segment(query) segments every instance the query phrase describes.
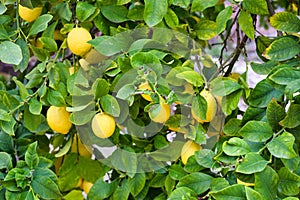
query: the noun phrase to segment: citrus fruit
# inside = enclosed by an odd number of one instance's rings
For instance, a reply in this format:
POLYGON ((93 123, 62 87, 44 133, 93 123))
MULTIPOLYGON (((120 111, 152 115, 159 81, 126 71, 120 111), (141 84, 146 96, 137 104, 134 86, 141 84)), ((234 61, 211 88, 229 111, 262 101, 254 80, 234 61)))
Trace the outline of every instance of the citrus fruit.
POLYGON ((78 152, 79 154, 79 155, 87 157, 91 157, 92 154, 91 153, 92 149, 84 145, 80 139, 79 136, 77 138, 76 133, 73 138, 73 142, 71 148, 71 152, 78 152))
POLYGON ((41 15, 42 11, 43 8, 41 7, 37 7, 32 9, 25 7, 20 4, 19 3, 18 11, 19 9, 19 14, 22 19, 28 22, 31 22, 35 20, 41 15))
POLYGON ((238 80, 240 76, 240 74, 235 72, 234 72, 232 73, 228 76, 228 77, 236 81, 238 81, 238 80))
POLYGON ((83 181, 82 177, 80 177, 76 186, 74 187, 76 188, 81 187, 83 182, 83 181))
POLYGON ((67 43, 70 50, 70 51, 76 55, 84 56, 91 48, 92 47, 91 44, 87 43, 90 40, 92 40, 91 34, 85 28, 77 27, 75 28, 73 28, 69 33, 67 37, 67 43))
POLYGON ((107 138, 111 136, 114 133, 116 124, 114 119, 111 115, 104 113, 99 113, 95 115, 92 120, 92 128, 93 132, 97 137, 102 138, 107 138))
POLYGON ((74 67, 70 67, 69 70, 69 74, 72 75, 73 75, 75 70, 74 67))
POLYGON ((193 110, 191 111, 192 117, 198 121, 199 123, 210 122, 214 117, 216 113, 217 109, 217 103, 214 97, 209 91, 205 90, 204 90, 199 94, 202 96, 203 96, 207 103, 206 119, 201 119, 200 117, 195 114, 193 110))
POLYGON ((244 182, 237 178, 237 184, 248 186, 253 186, 256 184, 252 183, 244 182))
POLYGON ((155 104, 151 107, 149 112, 149 116, 151 120, 157 123, 164 123, 170 118, 171 110, 169 105, 165 103, 161 103, 159 104, 155 104))
POLYGON ((201 146, 200 145, 196 143, 191 140, 187 141, 183 146, 181 152, 181 159, 183 164, 186 164, 188 160, 189 157, 193 155, 194 155, 195 152, 201 150, 201 146))
POLYGON ((93 185, 94 184, 85 180, 83 180, 81 187, 84 191, 87 195, 88 194, 90 190, 93 185))
POLYGON ((50 106, 48 110, 47 111, 47 116, 46 114, 48 124, 51 129, 56 132, 63 134, 67 134, 69 131, 72 125, 72 124, 69 119, 70 115, 70 113, 66 111, 66 107, 62 107, 50 106))
MULTIPOLYGON (((141 84, 140 84, 138 88, 140 90, 144 91, 149 90, 147 91, 152 91, 152 89, 148 83, 149 82, 145 82, 141 84)), ((152 99, 150 95, 148 94, 141 94, 141 95, 144 99, 148 101, 152 101, 152 99)))

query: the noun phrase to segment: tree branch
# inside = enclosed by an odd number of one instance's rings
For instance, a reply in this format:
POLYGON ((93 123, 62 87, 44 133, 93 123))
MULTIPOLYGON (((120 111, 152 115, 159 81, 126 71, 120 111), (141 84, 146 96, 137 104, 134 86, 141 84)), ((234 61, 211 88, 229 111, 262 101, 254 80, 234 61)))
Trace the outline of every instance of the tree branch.
MULTIPOLYGON (((273 16, 275 13, 275 11, 271 3, 271 0, 266 0, 268 8, 268 9, 270 16, 273 16)), ((283 35, 281 31, 277 31, 277 35, 280 36, 282 36, 283 35)))

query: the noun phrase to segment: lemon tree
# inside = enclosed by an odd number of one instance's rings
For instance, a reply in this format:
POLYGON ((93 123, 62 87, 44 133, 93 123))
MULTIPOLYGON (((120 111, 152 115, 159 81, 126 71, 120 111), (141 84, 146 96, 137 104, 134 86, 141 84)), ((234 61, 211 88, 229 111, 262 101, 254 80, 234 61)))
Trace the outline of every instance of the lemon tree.
POLYGON ((299 35, 300 26, 298 1, 242 0, 159 0, 97 0, 76 1, 72 0, 1 0, 0 5, 0 199, 63 199, 68 200, 131 199, 160 200, 187 199, 191 200, 204 199, 220 200, 233 199, 250 199, 291 200, 299 198, 300 171, 299 145, 300 109, 299 35))

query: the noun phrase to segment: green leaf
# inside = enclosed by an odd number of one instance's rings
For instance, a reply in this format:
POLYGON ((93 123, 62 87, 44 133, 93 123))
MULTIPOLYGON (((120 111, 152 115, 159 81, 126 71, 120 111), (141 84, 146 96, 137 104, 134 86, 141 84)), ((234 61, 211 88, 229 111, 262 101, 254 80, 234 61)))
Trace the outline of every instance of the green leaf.
POLYGON ((39 127, 43 121, 44 120, 45 120, 43 116, 41 115, 33 115, 29 110, 29 106, 26 105, 24 111, 24 117, 23 115, 24 121, 24 125, 28 130, 32 131, 36 131, 39 127))
POLYGON ((169 169, 169 176, 174 180, 179 180, 185 176, 187 174, 182 167, 182 166, 175 164, 173 166, 172 164, 170 168, 169 169))
MULTIPOLYGON (((21 48, 22 54, 22 59, 18 66, 17 66, 20 71, 23 72, 27 69, 30 57, 30 53, 28 45, 24 40, 25 39, 19 38, 16 43, 21 48)), ((0 34, 1 36, 1 32, 0 34)))
POLYGON ((48 27, 48 23, 52 20, 53 16, 49 14, 45 14, 40 16, 34 21, 34 22, 30 29, 28 37, 29 36, 34 35, 43 31, 48 27))
POLYGON ((229 120, 225 125, 223 129, 223 131, 226 135, 231 136, 237 136, 239 135, 238 132, 240 130, 241 126, 241 120, 239 119, 233 118, 229 120))
POLYGON ((300 105, 298 104, 291 104, 288 110, 287 114, 284 119, 279 122, 279 124, 287 128, 294 128, 300 125, 300 115, 299 113, 300 109, 300 105))
POLYGON ((18 80, 17 79, 16 77, 13 77, 13 80, 16 84, 19 90, 21 99, 24 100, 29 96, 29 94, 24 84, 18 80))
POLYGON ((265 0, 243 0, 242 2, 243 8, 244 8, 249 12, 252 14, 264 15, 268 15, 269 13, 267 4, 265 0))
POLYGON ((292 81, 286 85, 285 89, 285 93, 287 97, 287 99, 292 100, 293 98, 294 93, 295 93, 300 90, 300 79, 298 79, 293 81, 292 81))
POLYGON ((185 72, 181 72, 176 75, 177 78, 182 79, 188 82, 197 87, 199 87, 203 85, 204 84, 204 80, 202 76, 198 73, 195 71, 183 71, 185 72))
POLYGON ((180 179, 176 187, 178 188, 182 187, 186 187, 192 189, 195 193, 200 194, 206 191, 210 188, 211 181, 214 178, 208 175, 200 172, 194 172, 180 179))
POLYGON ((8 111, 1 109, 0 110, 0 120, 9 122, 10 120, 10 115, 8 111))
POLYGON ((20 4, 25 7, 27 7, 31 9, 35 8, 36 7, 42 6, 43 4, 41 0, 20 0, 20 4))
POLYGON ((204 120, 206 117, 207 107, 207 103, 204 97, 200 95, 196 95, 198 96, 193 97, 192 102, 192 111, 196 117, 197 116, 199 118, 204 120))
POLYGON ((39 163, 39 158, 37 152, 36 153, 37 147, 37 142, 35 142, 29 145, 25 154, 25 161, 28 167, 29 165, 30 169, 32 169, 36 167, 39 163))
POLYGON ((84 200, 84 197, 82 193, 82 190, 73 190, 71 191, 62 198, 65 200, 84 200))
POLYGON ((217 35, 217 26, 215 22, 210 20, 202 19, 204 20, 200 20, 197 24, 196 23, 195 30, 197 34, 197 37, 202 40, 209 40, 213 38, 217 35))
POLYGON ((279 170, 278 174, 279 176, 278 191, 283 194, 287 196, 294 196, 299 194, 299 188, 300 180, 300 176, 292 172, 288 169, 284 167, 283 167, 279 170))
POLYGON ((115 190, 118 184, 118 182, 117 181, 113 181, 109 183, 104 181, 103 178, 99 178, 93 185, 88 194, 88 199, 92 200, 96 200, 105 199, 109 197, 115 190), (102 192, 99 192, 100 191, 102 192))
POLYGON ((267 106, 272 99, 279 100, 282 95, 282 93, 278 90, 273 87, 267 80, 262 80, 257 84, 251 93, 249 97, 249 103, 251 106, 263 108, 263 107, 267 107, 267 106))
POLYGON ((255 30, 254 29, 253 24, 253 20, 250 14, 251 13, 246 12, 242 10, 240 13, 239 17, 238 18, 238 23, 240 26, 242 30, 250 39, 254 39, 255 30))
POLYGON ((235 137, 234 137, 232 138, 231 138, 227 141, 223 143, 223 149, 224 153, 230 156, 237 156, 244 155, 250 152, 251 151, 249 145, 243 140, 239 138, 235 137))
POLYGON ((260 193, 249 187, 245 187, 246 194, 247 200, 263 200, 263 198, 260 193))
POLYGON ((101 7, 101 11, 104 17, 105 17, 109 20, 115 23, 121 23, 128 20, 127 16, 128 10, 127 11, 126 7, 119 5, 106 5, 108 6, 103 6, 101 7))
POLYGON ((267 161, 257 153, 251 152, 246 154, 241 163, 237 166, 236 171, 236 172, 244 174, 252 174, 258 172, 260 172, 264 170, 268 163, 268 161, 267 161))
POLYGON ((130 189, 131 187, 131 193, 134 197, 138 195, 143 189, 145 187, 146 179, 145 173, 136 173, 134 177, 129 179, 130 189))
POLYGON ((283 107, 279 104, 278 104, 276 100, 271 100, 267 107, 266 114, 267 119, 269 124, 270 124, 274 131, 275 130, 279 130, 280 128, 279 122, 284 119, 286 115, 284 107, 283 107))
POLYGON ((162 73, 162 66, 158 57, 157 57, 153 54, 150 52, 141 52, 134 54, 131 58, 131 64, 133 68, 138 69, 142 66, 143 66, 143 70, 149 70, 149 72, 155 72, 157 77, 160 77, 162 73))
POLYGON ((22 54, 22 50, 21 50, 20 46, 10 41, 5 41, 0 43, 0 53, 1 51, 0 57, 0 61, 7 64, 11 64, 16 65, 20 64, 23 58, 22 54))
POLYGON ((212 150, 207 149, 203 149, 199 151, 196 151, 195 154, 195 158, 198 164, 206 168, 212 168, 212 167, 214 163, 214 154, 212 150))
POLYGON ((238 133, 245 139, 249 141, 256 142, 264 142, 266 141, 273 136, 273 132, 272 128, 268 123, 260 121, 249 121, 240 129, 238 133))
POLYGON ((230 94, 240 89, 241 89, 240 83, 239 85, 235 80, 234 80, 230 78, 215 78, 210 84, 211 89, 211 93, 217 96, 225 96, 230 94))
POLYGON ((266 48, 266 50, 264 54, 263 55, 265 58, 276 61, 280 61, 287 60, 294 57, 295 56, 300 53, 300 46, 297 41, 289 37, 285 37, 281 38, 272 42, 270 46, 266 48))
POLYGON ((261 75, 268 75, 275 66, 277 66, 277 62, 275 61, 266 61, 268 62, 261 63, 251 62, 251 66, 254 72, 261 75))
POLYGON ((42 110, 42 103, 39 101, 38 101, 36 97, 35 97, 31 99, 29 103, 29 109, 30 113, 32 113, 34 115, 40 115, 42 110))
POLYGON ((300 31, 300 21, 297 16, 290 12, 279 12, 270 17, 270 23, 276 30, 283 31, 287 32, 296 33, 300 31))
POLYGON ((63 156, 68 153, 70 149, 72 144, 72 140, 70 138, 68 141, 64 146, 64 147, 59 150, 55 155, 55 157, 57 157, 58 158, 63 156))
POLYGON ((228 181, 224 178, 214 178, 211 183, 211 190, 209 191, 213 192, 221 190, 229 186, 229 185, 228 181))
POLYGON ((127 84, 122 87, 120 89, 117 93, 116 97, 121 99, 126 100, 128 99, 135 94, 136 90, 135 86, 133 85, 135 84, 127 84))
POLYGON ((58 91, 51 89, 49 89, 47 93, 47 99, 50 104, 54 106, 61 107, 66 106, 65 99, 62 94, 58 91))
POLYGON ((129 179, 123 179, 121 185, 122 186, 120 186, 115 190, 113 195, 113 199, 128 199, 130 194, 130 184, 128 180, 129 179))
POLYGON ((13 138, 9 135, 2 131, 0 131, 0 150, 2 151, 9 152, 9 153, 13 151, 14 151, 14 142, 13 138))
POLYGON ((168 8, 168 10, 165 16, 164 17, 166 22, 168 26, 172 28, 178 26, 179 24, 179 20, 175 12, 170 8, 168 8))
POLYGON ((233 110, 237 109, 238 105, 238 104, 240 101, 240 99, 243 94, 243 90, 238 90, 234 92, 227 96, 225 97, 227 98, 223 98, 221 108, 222 106, 222 111, 223 111, 225 115, 229 115, 231 114, 233 110))
POLYGON ((199 0, 193 0, 192 3, 191 13, 192 12, 201 12, 205 10, 207 8, 215 6, 218 2, 218 0, 205 0, 207 1, 199 0))
POLYGON ((105 174, 106 173, 105 170, 104 166, 97 160, 92 160, 91 158, 83 156, 80 156, 79 165, 78 163, 78 168, 81 177, 89 182, 96 182, 98 178, 99 178, 105 174), (90 170, 85 170, 88 168, 90 170))
POLYGON ((147 25, 151 27, 155 26, 156 25, 161 22, 164 16, 166 15, 168 7, 168 1, 166 0, 145 0, 144 19, 147 25))
POLYGON ((41 37, 38 39, 42 44, 43 49, 45 49, 51 52, 53 52, 57 51, 58 47, 57 49, 57 44, 55 40, 53 38, 47 37, 41 37))
MULTIPOLYGON (((52 7, 54 9, 52 9, 54 13, 52 14, 55 14, 59 16, 60 18, 65 20, 70 21, 72 17, 72 12, 70 8, 71 6, 70 7, 69 3, 65 2, 61 2, 57 4, 52 7)), ((73 28, 73 25, 72 26, 73 28)))
POLYGON ((269 76, 270 80, 271 80, 278 84, 285 85, 286 85, 293 81, 300 79, 300 71, 294 70, 293 68, 289 68, 285 67, 287 68, 282 68, 278 70, 274 73, 269 76))
POLYGON ((277 137, 271 140, 267 145, 268 150, 269 150, 272 155, 278 158, 283 158, 288 159, 296 157, 297 155, 293 148, 293 146, 295 139, 293 135, 287 132, 284 132, 284 133, 277 137))
POLYGON ((34 176, 32 181, 31 182, 31 186, 34 192, 44 199, 60 199, 62 195, 61 194, 57 185, 52 179, 46 176, 34 176))
POLYGON ((115 117, 118 117, 120 114, 120 107, 117 100, 116 99, 116 98, 111 95, 108 94, 106 95, 102 97, 101 96, 100 102, 102 109, 103 107, 104 112, 105 112, 115 117))
POLYGON ((256 191, 261 194, 261 196, 265 199, 272 200, 276 200, 277 194, 277 188, 279 179, 278 175, 271 167, 267 166, 262 172, 255 173, 255 185, 254 187, 255 191, 256 191))
POLYGON ((230 186, 223 189, 215 192, 211 192, 210 194, 216 199, 229 200, 247 200, 245 190, 245 186, 241 185, 239 185, 235 184, 235 185, 230 186))
POLYGON ((12 159, 10 155, 11 154, 9 154, 5 152, 0 152, 0 168, 1 170, 5 169, 9 169, 8 170, 12 168, 13 167, 12 163, 12 159))
POLYGON ((80 111, 71 113, 70 117, 70 121, 75 125, 83 125, 91 121, 94 116, 95 116, 96 112, 95 110, 91 110, 87 109, 87 110, 80 111))
POLYGON ((217 33, 218 34, 222 33, 226 28, 228 20, 230 20, 232 16, 232 7, 230 6, 228 6, 219 13, 216 19, 217 33))
POLYGON ((93 84, 92 89, 95 99, 97 99, 108 94, 110 86, 108 82, 106 80, 102 78, 98 78, 93 84))
POLYGON ((168 199, 169 200, 197 200, 198 198, 197 194, 192 190, 190 188, 184 187, 180 187, 176 189, 170 194, 170 195, 168 199))
POLYGON ((97 8, 93 6, 93 5, 86 2, 78 2, 76 6, 76 16, 78 19, 78 20, 82 22, 86 20, 94 13, 96 9, 97 8))

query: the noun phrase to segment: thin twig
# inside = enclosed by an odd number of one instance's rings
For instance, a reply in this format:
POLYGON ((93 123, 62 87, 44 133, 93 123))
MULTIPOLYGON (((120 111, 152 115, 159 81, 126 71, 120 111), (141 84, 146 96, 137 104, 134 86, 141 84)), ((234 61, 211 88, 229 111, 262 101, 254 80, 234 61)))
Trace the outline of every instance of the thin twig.
MULTIPOLYGON (((268 9, 270 16, 273 16, 275 13, 275 11, 271 3, 271 0, 266 0, 266 1, 268 8, 268 9)), ((281 31, 277 31, 277 36, 282 36, 283 35, 281 31)))

